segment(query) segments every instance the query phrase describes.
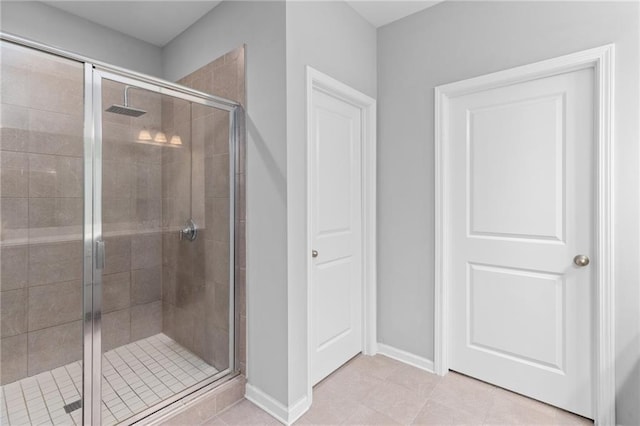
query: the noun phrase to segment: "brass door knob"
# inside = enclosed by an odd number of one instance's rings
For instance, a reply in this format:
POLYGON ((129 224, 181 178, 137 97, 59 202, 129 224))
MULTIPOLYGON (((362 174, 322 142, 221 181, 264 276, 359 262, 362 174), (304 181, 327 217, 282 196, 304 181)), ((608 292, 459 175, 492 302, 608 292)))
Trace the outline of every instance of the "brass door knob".
POLYGON ((312 257, 314 258, 318 257, 318 251, 316 250, 312 250, 312 257))
POLYGON ((584 267, 588 265, 590 261, 589 257, 585 255, 576 255, 573 260, 574 264, 580 267, 584 267))

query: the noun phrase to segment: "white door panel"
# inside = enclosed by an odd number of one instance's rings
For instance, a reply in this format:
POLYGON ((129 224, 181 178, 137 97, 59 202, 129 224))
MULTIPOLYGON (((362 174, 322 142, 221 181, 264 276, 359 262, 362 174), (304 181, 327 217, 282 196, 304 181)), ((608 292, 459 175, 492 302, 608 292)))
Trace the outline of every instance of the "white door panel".
POLYGON ((591 418, 591 357, 592 265, 580 268, 572 262, 576 254, 593 255, 594 155, 594 74, 588 69, 455 97, 450 103, 451 125, 451 144, 452 314, 451 369, 461 372, 591 418))
POLYGON ((362 137, 360 108, 316 90, 313 94, 311 157, 311 211, 312 245, 319 255, 313 259, 311 291, 312 309, 312 377, 314 385, 362 350, 362 202, 361 161, 362 137))

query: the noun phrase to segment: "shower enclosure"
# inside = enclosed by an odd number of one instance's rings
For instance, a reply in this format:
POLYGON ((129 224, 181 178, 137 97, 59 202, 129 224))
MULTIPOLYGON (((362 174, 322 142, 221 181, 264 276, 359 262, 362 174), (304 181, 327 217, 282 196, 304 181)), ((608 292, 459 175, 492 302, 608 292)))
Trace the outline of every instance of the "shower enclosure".
POLYGON ((235 173, 241 109, 237 103, 3 34, 1 46, 0 173, 0 277, 2 424, 99 424, 133 423, 199 389, 217 384, 235 374, 234 333, 234 200, 236 192, 235 173))

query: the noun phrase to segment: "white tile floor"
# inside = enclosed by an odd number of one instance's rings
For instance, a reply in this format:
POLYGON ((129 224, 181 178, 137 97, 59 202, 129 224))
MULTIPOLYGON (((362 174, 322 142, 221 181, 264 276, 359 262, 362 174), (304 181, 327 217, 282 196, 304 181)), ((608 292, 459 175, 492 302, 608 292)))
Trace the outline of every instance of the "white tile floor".
MULTIPOLYGON (((158 334, 115 349, 105 353, 103 357, 103 371, 102 410, 103 424, 108 425, 116 424, 201 381, 217 373, 216 369, 163 334, 158 334)), ((6 385, 2 387, 2 409, 0 425, 82 425, 81 408, 66 414, 64 406, 80 399, 82 383, 82 365, 80 361, 6 385)))

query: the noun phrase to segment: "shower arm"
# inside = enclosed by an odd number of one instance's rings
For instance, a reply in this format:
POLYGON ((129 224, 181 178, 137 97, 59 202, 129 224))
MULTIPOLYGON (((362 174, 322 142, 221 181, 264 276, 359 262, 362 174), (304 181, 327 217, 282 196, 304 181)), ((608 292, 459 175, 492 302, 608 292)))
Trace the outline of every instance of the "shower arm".
POLYGON ((130 106, 128 104, 128 90, 134 86, 127 85, 125 86, 124 95, 124 106, 126 107, 130 106))

